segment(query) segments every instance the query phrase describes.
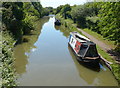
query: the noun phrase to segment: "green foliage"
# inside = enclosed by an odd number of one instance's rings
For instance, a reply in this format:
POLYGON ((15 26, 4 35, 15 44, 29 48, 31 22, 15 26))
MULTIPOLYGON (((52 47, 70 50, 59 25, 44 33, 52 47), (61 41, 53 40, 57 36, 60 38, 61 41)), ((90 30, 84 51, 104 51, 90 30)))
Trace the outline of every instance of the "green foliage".
POLYGON ((16 79, 15 70, 13 66, 14 58, 13 57, 13 53, 12 49, 15 43, 15 42, 12 37, 8 32, 4 31, 2 34, 2 41, 3 39, 2 44, 2 50, 0 62, 2 62, 2 66, 0 66, 0 69, 2 69, 2 74, 1 72, 2 77, 1 75, 2 79, 2 85, 3 87, 7 87, 16 86, 16 82, 15 81, 16 79))
POLYGON ((71 6, 68 4, 64 5, 59 5, 61 6, 57 7, 56 11, 56 14, 60 13, 62 16, 63 17, 66 19, 67 18, 71 18, 70 12, 71 10, 71 6))
POLYGON ((29 2, 24 2, 26 3, 23 3, 24 12, 25 14, 29 14, 31 16, 38 16, 39 18, 39 14, 38 11, 34 9, 33 5, 29 2))
POLYGON ((45 7, 47 8, 43 8, 42 15, 43 16, 47 16, 51 13, 53 13, 53 7, 45 7))
POLYGON ((42 4, 41 6, 40 2, 31 2, 34 7, 34 8, 38 11, 40 19, 42 17, 41 13, 42 15, 42 4))
POLYGON ((48 8, 49 13, 52 13, 53 11, 53 7, 46 7, 47 10, 48 8))
POLYGON ((100 23, 99 21, 98 25, 100 29, 99 29, 102 35, 107 38, 111 40, 117 41, 116 42, 117 44, 120 43, 120 16, 119 18, 120 14, 120 10, 119 12, 120 6, 120 2, 105 2, 107 3, 102 3, 101 9, 99 10, 99 14, 98 15, 100 19, 100 23))
POLYGON ((120 71, 119 67, 120 69, 120 64, 115 63, 111 65, 111 66, 113 70, 112 71, 114 75, 118 81, 119 86, 120 84, 120 73, 119 75, 120 71))
POLYGON ((88 9, 89 7, 89 16, 96 16, 98 13, 101 6, 101 3, 95 2, 89 2, 84 4, 88 9))
POLYGON ((23 35, 31 33, 29 32, 34 29, 34 25, 32 21, 34 20, 34 16, 30 16, 29 14, 26 14, 26 16, 24 20, 22 22, 22 27, 23 35))
POLYGON ((21 20, 24 19, 23 4, 22 2, 16 3, 18 2, 12 3, 13 5, 12 6, 12 10, 13 14, 17 20, 21 20))
POLYGON ((86 27, 86 18, 89 14, 90 13, 89 10, 90 12, 89 8, 88 8, 84 5, 81 5, 74 7, 71 12, 72 18, 73 19, 75 23, 77 23, 78 28, 79 27, 83 27, 82 28, 86 27))
POLYGON ((17 35, 16 34, 17 31, 20 35, 22 34, 21 29, 22 25, 21 27, 22 23, 23 18, 24 20, 24 14, 23 10, 22 6, 23 8, 23 3, 19 3, 19 4, 16 2, 4 2, 2 6, 3 6, 2 15, 2 21, 5 25, 7 30, 10 30, 14 36, 15 38, 19 38, 21 36, 17 35))
POLYGON ((56 14, 60 13, 61 9, 62 9, 63 5, 59 5, 61 6, 58 6, 56 10, 56 14))
POLYGON ((71 11, 71 8, 69 4, 67 4, 62 7, 61 12, 62 16, 66 19, 68 17, 68 13, 70 15, 68 11, 71 11))
MULTIPOLYGON (((11 16, 10 17, 12 17, 14 15, 15 18, 16 18, 17 20, 22 20, 24 18, 24 12, 23 12, 23 3, 22 2, 17 3, 17 2, 11 3, 11 2, 7 2, 2 4, 2 5, 4 8, 7 8, 3 10, 3 12, 7 9, 8 10, 7 12, 9 12, 11 16)), ((3 17, 5 14, 3 13, 3 17)), ((8 16, 9 16, 9 15, 8 16)), ((4 17, 3 18, 4 18, 4 17)), ((3 20, 4 20, 4 19, 3 20)))
POLYGON ((67 17, 71 19, 72 19, 71 12, 72 11, 67 11, 66 14, 67 17))
POLYGON ((99 19, 97 16, 94 16, 90 17, 86 17, 86 27, 95 32, 100 33, 98 25, 99 19))
POLYGON ((35 29, 33 28, 34 26, 33 22, 36 16, 36 18, 38 18, 42 17, 42 10, 43 10, 41 5, 40 2, 4 2, 2 6, 3 6, 2 15, 2 21, 6 26, 7 28, 6 29, 11 31, 15 39, 16 38, 18 40, 20 40, 22 37, 22 35, 30 33, 30 30, 35 29))

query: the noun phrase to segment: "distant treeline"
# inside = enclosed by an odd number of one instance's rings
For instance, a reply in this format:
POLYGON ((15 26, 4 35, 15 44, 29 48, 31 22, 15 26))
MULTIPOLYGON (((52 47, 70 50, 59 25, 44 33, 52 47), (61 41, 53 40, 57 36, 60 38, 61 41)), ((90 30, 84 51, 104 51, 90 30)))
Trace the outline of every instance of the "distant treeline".
MULTIPOLYGON (((55 14, 60 14, 63 18, 68 19, 72 19, 77 25, 79 27, 84 29, 85 28, 89 28, 91 30, 96 32, 100 34, 105 38, 106 38, 111 41, 115 41, 115 44, 119 47, 120 47, 120 16, 119 18, 120 14, 120 2, 88 2, 83 5, 77 5, 71 6, 68 4, 64 5, 60 5, 60 6, 56 8, 56 10, 55 14)), ((117 48, 118 49, 116 50, 120 52, 120 48, 117 48)))

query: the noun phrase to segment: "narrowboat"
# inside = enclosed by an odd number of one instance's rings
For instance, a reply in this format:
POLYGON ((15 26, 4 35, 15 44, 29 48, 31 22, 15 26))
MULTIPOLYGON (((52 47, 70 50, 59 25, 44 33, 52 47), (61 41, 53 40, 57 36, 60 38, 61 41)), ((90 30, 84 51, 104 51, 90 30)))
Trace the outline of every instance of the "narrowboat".
POLYGON ((55 18, 55 20, 54 24, 60 26, 58 25, 62 25, 61 24, 60 20, 59 20, 55 18))
POLYGON ((80 61, 90 63, 95 63, 99 64, 100 60, 100 57, 98 53, 96 48, 96 44, 94 43, 84 36, 81 35, 77 32, 70 32, 69 41, 68 43, 77 57, 77 60, 80 61))

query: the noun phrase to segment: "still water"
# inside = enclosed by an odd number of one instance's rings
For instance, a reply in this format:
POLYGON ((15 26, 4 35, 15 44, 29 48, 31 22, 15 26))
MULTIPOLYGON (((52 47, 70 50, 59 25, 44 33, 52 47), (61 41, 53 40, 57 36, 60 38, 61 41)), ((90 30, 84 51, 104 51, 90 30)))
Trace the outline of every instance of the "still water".
POLYGON ((14 50, 14 57, 16 58, 15 63, 15 68, 19 77, 18 78, 17 82, 18 82, 20 86, 117 86, 118 84, 114 77, 107 67, 103 66, 100 70, 99 72, 95 71, 84 66, 77 61, 75 56, 71 49, 68 45, 68 39, 69 33, 70 31, 62 26, 61 27, 55 26, 54 25, 55 18, 53 17, 45 17, 36 22, 36 29, 30 34, 23 37, 24 39, 25 37, 28 41, 23 43, 16 46, 14 50))

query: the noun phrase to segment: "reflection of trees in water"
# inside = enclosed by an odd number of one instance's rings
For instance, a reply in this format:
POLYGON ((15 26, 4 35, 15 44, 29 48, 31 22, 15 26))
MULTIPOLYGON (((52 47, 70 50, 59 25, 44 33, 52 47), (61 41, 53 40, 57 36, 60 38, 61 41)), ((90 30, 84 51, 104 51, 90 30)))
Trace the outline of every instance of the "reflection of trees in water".
POLYGON ((27 42, 17 45, 14 49, 15 64, 14 64, 16 71, 18 74, 22 74, 22 73, 26 72, 26 66, 28 63, 28 59, 27 61, 28 55, 27 55, 31 50, 32 49, 36 48, 36 46, 34 44, 37 40, 41 32, 42 27, 44 24, 45 23, 49 21, 49 17, 45 17, 35 22, 35 30, 32 31, 31 34, 23 36, 23 38, 27 39, 27 42))
POLYGON ((25 50, 23 46, 21 45, 19 45, 15 47, 14 51, 15 63, 14 61, 15 68, 17 73, 20 74, 26 72, 26 64, 28 63, 27 58, 27 56, 25 54, 25 50))
POLYGON ((60 30, 60 26, 58 26, 54 25, 54 27, 56 30, 60 30))
POLYGON ((67 28, 63 25, 60 26, 54 26, 56 30, 60 30, 66 38, 67 37, 68 37, 70 33, 71 32, 73 31, 67 28))

